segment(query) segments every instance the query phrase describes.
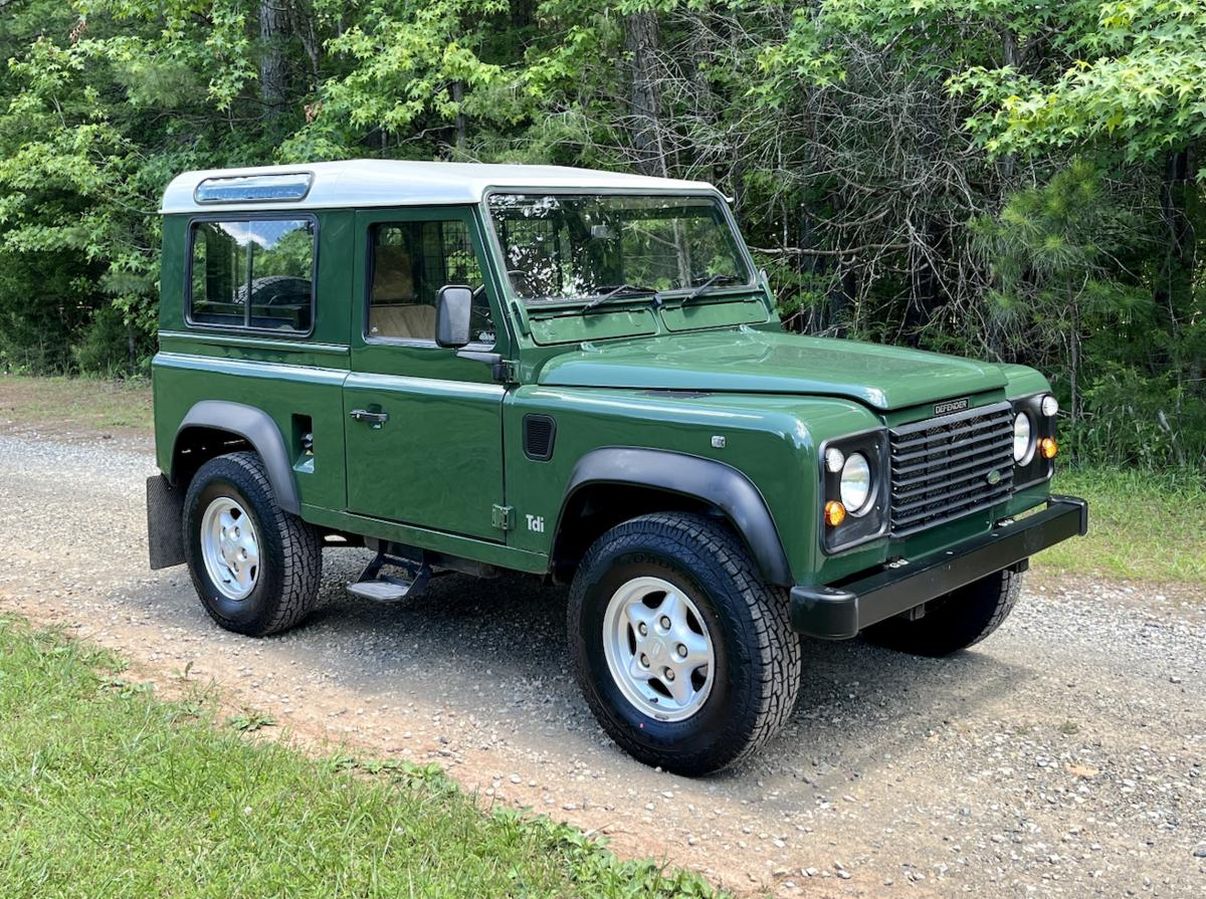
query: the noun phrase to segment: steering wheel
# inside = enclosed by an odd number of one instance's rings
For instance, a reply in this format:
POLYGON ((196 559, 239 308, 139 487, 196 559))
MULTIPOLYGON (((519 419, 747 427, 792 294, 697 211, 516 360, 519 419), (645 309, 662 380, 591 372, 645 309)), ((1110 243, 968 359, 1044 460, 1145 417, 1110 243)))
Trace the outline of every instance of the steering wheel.
POLYGON ((524 289, 530 294, 536 292, 531 289, 534 287, 532 275, 528 271, 520 269, 512 269, 507 271, 508 279, 514 279, 516 276, 524 282, 524 289))

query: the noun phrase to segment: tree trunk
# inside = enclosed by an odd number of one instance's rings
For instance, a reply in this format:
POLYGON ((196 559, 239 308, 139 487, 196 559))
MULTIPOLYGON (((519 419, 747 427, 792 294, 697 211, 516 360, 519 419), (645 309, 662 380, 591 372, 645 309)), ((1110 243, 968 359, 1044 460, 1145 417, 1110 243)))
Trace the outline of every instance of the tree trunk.
POLYGON ((1165 173, 1161 188, 1160 202, 1165 226, 1166 247, 1161 282, 1157 288, 1157 302, 1167 313, 1174 329, 1180 318, 1180 313, 1190 308, 1192 301, 1193 275, 1196 251, 1195 229, 1188 213, 1190 167, 1188 148, 1169 153, 1165 163, 1165 173))
POLYGON ((322 60, 323 42, 317 32, 313 10, 306 7, 305 3, 293 2, 288 17, 292 27, 293 36, 300 42, 309 62, 309 72, 310 84, 307 91, 316 91, 322 80, 322 60))
POLYGON ((458 151, 463 151, 466 143, 466 119, 461 107, 463 100, 463 84, 459 81, 453 81, 451 88, 452 100, 457 104, 457 111, 455 119, 455 146, 458 151))
POLYGON ((656 77, 656 55, 659 45, 658 23, 656 13, 651 11, 639 11, 631 14, 624 19, 626 47, 630 55, 630 104, 631 140, 635 155, 635 166, 640 173, 655 176, 665 176, 669 171, 661 135, 660 102, 656 77))
POLYGON ((289 18, 285 0, 261 0, 259 8, 260 56, 259 64, 260 74, 260 92, 266 119, 271 123, 278 119, 287 102, 288 78, 288 63, 286 53, 286 43, 289 32, 289 18))
POLYGON ((1193 167, 1190 148, 1186 148, 1170 153, 1166 159, 1160 198, 1166 244, 1163 263, 1155 292, 1155 299, 1171 339, 1172 359, 1179 380, 1200 391, 1201 357, 1191 351, 1187 359, 1183 354, 1181 331, 1195 314, 1195 271, 1197 263, 1197 237, 1194 219, 1200 217, 1200 203, 1194 195, 1195 188, 1191 183, 1193 167))
MULTIPOLYGON (((1019 69, 1019 54, 1016 35, 1006 27, 1002 32, 1002 53, 1004 66, 1019 69)), ((999 171, 1007 187, 1013 179, 1016 166, 1016 157, 1012 154, 1004 154, 998 164, 999 171)))
POLYGON ((521 30, 529 28, 534 22, 534 0, 512 0, 509 4, 510 20, 512 28, 521 30))
POLYGON ((1068 291, 1070 296, 1071 326, 1070 357, 1070 379, 1071 423, 1074 430, 1079 422, 1081 415, 1081 404, 1079 378, 1080 372, 1081 328, 1078 300, 1073 294, 1073 288, 1069 284, 1068 291))

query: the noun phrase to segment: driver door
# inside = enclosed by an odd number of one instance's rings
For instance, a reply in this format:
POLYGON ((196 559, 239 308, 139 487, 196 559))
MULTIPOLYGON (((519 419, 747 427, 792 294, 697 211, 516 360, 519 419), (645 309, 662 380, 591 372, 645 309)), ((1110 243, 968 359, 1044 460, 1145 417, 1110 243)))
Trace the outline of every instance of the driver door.
POLYGON ((492 527, 492 506, 503 504, 502 419, 503 386, 493 381, 490 366, 457 357, 456 350, 435 345, 436 301, 440 288, 448 284, 468 285, 476 290, 473 349, 490 350, 495 345, 491 288, 473 209, 454 208, 377 210, 356 213, 357 264, 350 373, 344 388, 348 512, 501 543, 504 533, 492 527))

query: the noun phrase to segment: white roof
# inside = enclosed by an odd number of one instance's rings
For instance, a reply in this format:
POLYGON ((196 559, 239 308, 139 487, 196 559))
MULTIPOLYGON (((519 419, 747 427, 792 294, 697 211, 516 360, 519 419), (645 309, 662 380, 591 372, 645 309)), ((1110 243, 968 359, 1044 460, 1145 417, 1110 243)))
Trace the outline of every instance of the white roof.
POLYGON ((638 192, 716 193, 715 188, 704 182, 684 181, 569 167, 529 165, 370 160, 343 161, 187 172, 175 178, 165 190, 161 209, 162 213, 181 213, 235 209, 287 209, 352 208, 382 206, 477 204, 489 190, 564 190, 638 192), (195 189, 206 179, 306 173, 313 175, 309 191, 303 199, 290 201, 264 201, 196 202, 195 189))

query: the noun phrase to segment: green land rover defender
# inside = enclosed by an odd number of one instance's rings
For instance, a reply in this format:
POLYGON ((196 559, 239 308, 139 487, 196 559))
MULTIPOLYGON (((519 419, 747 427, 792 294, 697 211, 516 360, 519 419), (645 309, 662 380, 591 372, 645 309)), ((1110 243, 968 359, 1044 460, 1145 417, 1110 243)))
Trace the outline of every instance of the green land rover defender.
POLYGON ((687 775, 715 771, 746 756, 770 738, 793 710, 812 638, 866 638, 902 651, 940 657, 991 634, 1014 605, 1030 555, 1087 529, 1085 502, 1051 495, 1057 403, 1044 376, 1029 368, 785 332, 723 196, 707 184, 556 167, 370 161, 185 173, 165 192, 159 350, 152 364, 158 475, 147 482, 151 567, 187 564, 204 608, 222 628, 257 637, 300 624, 316 601, 325 546, 365 546, 376 555, 349 592, 380 602, 397 602, 449 571, 489 578, 509 569, 567 584, 569 653, 589 705, 610 737, 643 762, 687 775))

